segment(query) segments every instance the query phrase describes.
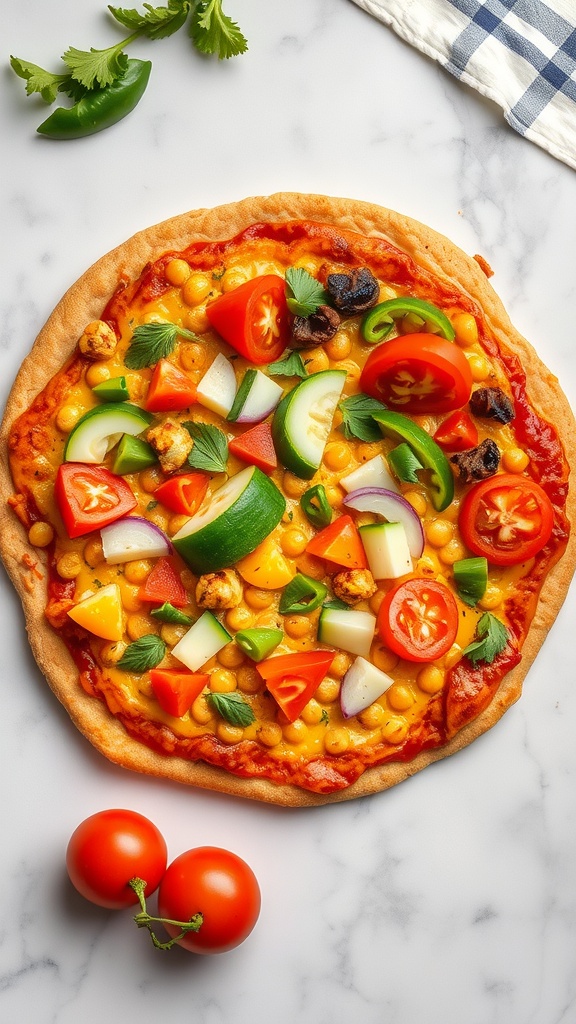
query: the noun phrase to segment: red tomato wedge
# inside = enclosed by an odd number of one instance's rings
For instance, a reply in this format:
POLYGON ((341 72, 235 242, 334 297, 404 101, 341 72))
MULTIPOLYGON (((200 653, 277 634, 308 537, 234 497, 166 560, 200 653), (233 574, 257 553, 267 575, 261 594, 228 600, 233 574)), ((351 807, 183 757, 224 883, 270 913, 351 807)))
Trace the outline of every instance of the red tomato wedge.
POLYGON ((306 549, 308 553, 349 569, 367 568, 367 561, 363 545, 355 523, 349 515, 343 515, 319 532, 308 544, 306 549))
POLYGON ((137 500, 129 486, 123 478, 115 475, 103 467, 73 462, 60 464, 55 483, 55 498, 66 529, 70 538, 75 538, 101 528, 132 511, 137 506, 137 500))
POLYGON ((500 474, 487 479, 475 485, 466 495, 462 503, 459 516, 459 526, 464 543, 474 554, 486 557, 490 563, 500 566, 519 564, 533 557, 545 546, 551 535, 554 523, 554 509, 546 493, 537 483, 526 477, 514 474, 500 474))
POLYGON ((211 325, 224 340, 255 365, 261 365, 277 360, 287 346, 290 337, 289 318, 285 290, 285 280, 275 275, 265 275, 248 281, 231 291, 222 295, 206 307, 206 315, 211 325))
POLYGON ((379 611, 377 623, 380 634, 387 647, 404 659, 413 662, 430 662, 439 658, 449 650, 456 638, 458 627, 458 608, 454 597, 448 587, 438 581, 419 578, 413 578, 396 586, 384 598, 379 611))
POLYGON ((268 658, 256 665, 258 672, 265 681, 268 689, 290 722, 295 721, 326 675, 334 658, 334 651, 311 651, 268 658))
POLYGON ((175 569, 170 558, 164 557, 158 560, 144 584, 139 591, 139 600, 162 604, 167 601, 176 607, 184 607, 188 602, 187 594, 175 569))
POLYGON ((439 446, 449 451, 458 452, 467 450, 476 446, 479 438, 478 431, 469 414, 464 411, 458 410, 449 415, 440 425, 434 435, 434 439, 439 446))
POLYGON ((176 717, 181 717, 186 713, 208 683, 210 676, 206 673, 197 673, 175 670, 151 669, 150 674, 150 679, 153 692, 162 709, 167 713, 176 717))
POLYGON ((151 380, 146 401, 146 410, 150 412, 177 411, 187 408, 196 401, 196 387, 188 375, 174 365, 167 359, 163 358, 159 360, 154 369, 151 380))
POLYGON ((449 412, 465 405, 469 399, 472 387, 472 376, 467 359, 455 343, 432 334, 418 333, 397 338, 381 344, 370 354, 362 372, 360 380, 361 390, 396 411, 416 414, 449 412))
POLYGON ((154 490, 154 497, 173 513, 193 516, 200 507, 208 489, 210 478, 207 473, 199 471, 187 474, 180 474, 169 479, 154 490))
POLYGON ((230 453, 250 464, 258 466, 263 472, 270 473, 277 467, 277 459, 272 438, 271 424, 267 422, 262 422, 253 427, 231 440, 228 445, 230 453))

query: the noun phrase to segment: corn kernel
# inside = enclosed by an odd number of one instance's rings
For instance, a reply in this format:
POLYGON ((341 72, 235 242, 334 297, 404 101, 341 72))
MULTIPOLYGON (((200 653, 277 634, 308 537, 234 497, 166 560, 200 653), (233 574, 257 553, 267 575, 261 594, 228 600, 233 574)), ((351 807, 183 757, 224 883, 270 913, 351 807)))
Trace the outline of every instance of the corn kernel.
POLYGON ((444 657, 444 666, 446 670, 450 669, 460 661, 462 656, 462 647, 455 642, 444 657))
POLYGON ((344 728, 336 728, 332 729, 327 729, 324 739, 325 750, 330 754, 337 755, 345 752, 348 748, 350 744, 350 736, 348 730, 344 728))
POLYGON ((432 664, 427 664, 418 672, 417 679, 418 687, 424 692, 432 695, 438 693, 443 687, 445 678, 445 674, 439 667, 432 664))
POLYGON ((52 541, 54 537, 54 531, 50 523, 38 521, 32 525, 28 533, 28 537, 29 543, 33 546, 42 548, 48 546, 52 541))
POLYGON ((454 329, 457 343, 462 347, 470 347, 478 341, 478 328, 475 318, 469 313, 462 312, 453 317, 452 321, 452 325, 454 329))
POLYGON ((189 279, 191 272, 189 264, 184 259, 172 259, 167 264, 165 268, 165 277, 168 283, 176 287, 181 286, 189 279))
POLYGON ((503 458, 503 465, 506 470, 512 473, 521 473, 526 469, 529 463, 529 456, 521 448, 512 448, 504 451, 503 458))

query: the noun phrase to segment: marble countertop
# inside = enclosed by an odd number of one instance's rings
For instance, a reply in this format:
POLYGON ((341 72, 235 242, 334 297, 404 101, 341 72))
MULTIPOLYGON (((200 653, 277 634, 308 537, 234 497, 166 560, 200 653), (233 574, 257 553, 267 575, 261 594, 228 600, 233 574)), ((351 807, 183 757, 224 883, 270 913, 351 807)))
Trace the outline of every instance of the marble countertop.
MULTIPOLYGON (((574 587, 526 681, 523 697, 494 729, 466 750, 382 795, 312 810, 288 811, 167 784, 115 768, 79 736, 47 687, 27 648, 19 603, 3 572, 0 578, 4 648, 0 750, 3 756, 2 919, 0 930, 0 1020, 50 1024, 170 1020, 243 1024, 270 1019, 283 1024, 382 1024, 570 1024, 576 1020, 576 746, 576 695, 571 641, 576 613, 574 587), (62 866, 69 834, 86 815, 109 806, 128 806, 152 818, 166 835, 171 858, 194 845, 231 847, 252 865, 262 885, 263 907, 258 927, 243 947, 215 958, 158 953, 130 922, 130 914, 99 911, 71 891, 62 866)), ((185 210, 279 190, 326 193, 375 201, 420 219, 489 261, 495 272, 493 282, 518 328, 539 350, 575 405, 576 393, 574 350, 576 175, 506 126, 500 112, 346 0, 293 0, 289 3, 226 0, 251 43, 247 55, 220 65, 191 53, 185 34, 131 48, 154 62, 151 86, 135 113, 113 129, 77 143, 50 142, 34 134, 45 113, 5 66, 2 75, 2 230, 0 398, 3 403, 19 364, 55 303, 83 269, 138 229, 185 210)), ((68 44, 106 46, 115 38, 98 0, 54 0, 50 5, 23 0, 11 6, 3 37, 5 50, 49 68, 68 44)))

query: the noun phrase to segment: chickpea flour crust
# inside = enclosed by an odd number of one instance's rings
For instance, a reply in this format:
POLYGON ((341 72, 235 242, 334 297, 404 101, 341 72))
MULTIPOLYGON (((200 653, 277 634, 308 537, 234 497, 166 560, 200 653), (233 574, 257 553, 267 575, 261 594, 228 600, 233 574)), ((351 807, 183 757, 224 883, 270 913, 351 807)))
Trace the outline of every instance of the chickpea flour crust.
MULTIPOLYGON (((187 213, 141 232, 93 265, 58 304, 21 368, 9 398, 2 426, 0 552, 23 604, 30 644, 42 672, 80 730, 112 763, 170 780, 285 806, 311 806, 382 791, 466 745, 490 728, 521 695, 522 683, 565 598, 575 568, 574 493, 567 483, 576 448, 575 420, 556 380, 512 325, 486 277, 484 260, 469 258, 443 236, 406 217, 367 202, 285 193, 187 213), (371 441, 343 429, 341 408, 335 409, 320 466, 306 477, 281 464, 249 479, 279 497, 277 525, 237 560, 214 572, 200 572, 171 550, 168 559, 185 594, 178 608, 190 624, 207 611, 228 640, 197 669, 171 652, 184 640, 190 625, 155 619, 147 586, 161 555, 116 561, 104 556, 98 529, 72 536, 53 491, 80 415, 98 408, 96 385, 125 378, 129 415, 147 417, 139 432, 151 459, 145 467, 119 471, 114 446, 99 459, 98 472, 120 475, 129 488, 130 514, 145 518, 171 541, 190 521, 155 498, 155 490, 186 469, 194 443, 186 424, 218 429, 229 442, 226 471, 208 470, 208 504, 220 486, 248 471, 234 444, 245 435, 247 424, 229 419, 202 395, 206 372, 221 357, 240 383, 255 364, 222 340, 210 322, 210 306, 248 281, 268 275, 282 278, 291 267, 303 269, 325 288, 331 276, 354 283, 369 303, 409 297, 434 305, 456 330, 454 343, 466 357, 474 381, 470 409, 481 452, 472 459, 453 457, 454 499, 439 510, 427 471, 398 487, 420 517, 426 542, 405 577, 438 580, 452 591, 457 604, 457 635, 449 650, 428 663, 409 661, 390 650, 378 628, 366 660, 391 680, 387 691, 350 717, 342 713, 342 683, 354 662, 354 652, 318 640, 319 618, 327 601, 376 617, 399 577, 379 579, 355 594, 356 579, 346 568, 314 553, 319 530, 303 512, 301 498, 307 489, 321 484, 337 522, 350 513, 342 480, 380 454, 388 457, 395 444, 387 435, 371 441), (487 588, 479 603, 463 601, 454 582, 454 563, 471 556, 458 529, 462 502, 479 476, 503 471, 538 485, 554 514, 548 541, 523 563, 490 565, 487 588), (274 686, 234 639, 246 629, 275 630, 282 638, 270 657, 333 653, 333 661, 295 718, 276 701, 274 686), (181 332, 163 360, 201 396, 178 410, 151 414, 154 363, 137 366, 127 356, 136 326, 174 322, 181 332), (160 702, 148 667, 118 668, 118 657, 144 636, 163 647, 162 670, 200 673, 202 690, 183 714, 171 713, 160 702), (104 594, 118 600, 119 632, 97 636, 70 616, 79 606, 104 594), (507 638, 491 661, 464 656, 485 611, 494 611, 507 638), (312 610, 282 611, 282 594, 295 576, 309 580, 326 601, 312 610), (236 722, 219 714, 217 697, 232 694, 252 713, 236 722)), ((338 303, 337 293, 311 316, 296 316, 290 348, 301 355, 304 375, 334 370, 344 382, 341 400, 360 394, 359 379, 375 348, 360 336, 362 312, 338 303)), ((302 377, 272 373, 262 359, 257 369, 289 395, 302 377)), ((447 417, 429 411, 410 418, 431 437, 447 417)), ((399 337, 424 328, 408 317, 396 329, 399 337)), ((353 530, 373 524, 376 517, 352 512, 353 530)))

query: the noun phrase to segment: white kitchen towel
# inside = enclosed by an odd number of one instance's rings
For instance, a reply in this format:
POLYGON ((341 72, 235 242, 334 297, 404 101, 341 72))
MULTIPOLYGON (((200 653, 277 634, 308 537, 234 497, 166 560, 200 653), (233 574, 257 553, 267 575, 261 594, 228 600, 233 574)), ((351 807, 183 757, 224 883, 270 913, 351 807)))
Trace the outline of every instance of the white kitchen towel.
POLYGON ((353 0, 358 5, 390 27, 405 40, 436 60, 452 74, 501 106, 508 123, 522 135, 546 149, 557 158, 576 169, 576 0, 419 0, 353 0))

